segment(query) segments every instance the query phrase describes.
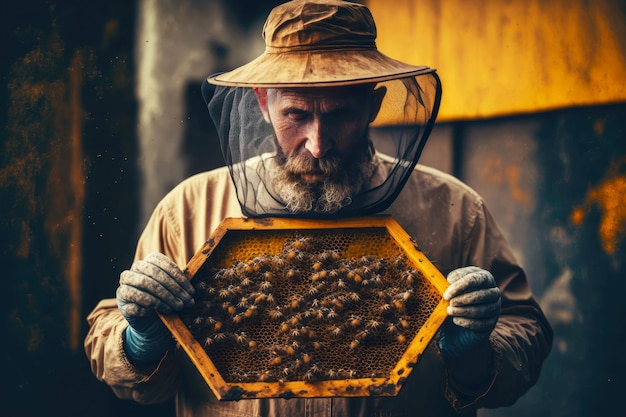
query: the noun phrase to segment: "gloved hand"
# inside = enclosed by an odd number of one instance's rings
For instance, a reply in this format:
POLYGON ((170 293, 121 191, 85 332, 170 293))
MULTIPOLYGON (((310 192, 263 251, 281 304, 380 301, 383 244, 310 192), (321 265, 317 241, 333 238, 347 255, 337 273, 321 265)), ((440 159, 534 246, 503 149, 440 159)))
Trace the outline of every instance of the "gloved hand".
POLYGON ((151 253, 143 260, 137 261, 132 265, 130 270, 123 271, 120 276, 119 286, 116 293, 118 307, 122 314, 129 324, 124 335, 124 350, 132 362, 138 364, 152 362, 162 357, 172 341, 170 334, 156 314, 157 311, 166 314, 193 306, 194 302, 193 295, 195 291, 190 282, 174 262, 164 255, 159 253, 151 253))
POLYGON ((439 340, 439 346, 444 356, 453 359, 460 359, 464 353, 487 341, 499 318, 501 300, 500 291, 493 276, 489 271, 473 266, 455 269, 446 277, 450 285, 443 294, 443 299, 451 301, 446 311, 451 318, 446 321, 442 327, 439 340))

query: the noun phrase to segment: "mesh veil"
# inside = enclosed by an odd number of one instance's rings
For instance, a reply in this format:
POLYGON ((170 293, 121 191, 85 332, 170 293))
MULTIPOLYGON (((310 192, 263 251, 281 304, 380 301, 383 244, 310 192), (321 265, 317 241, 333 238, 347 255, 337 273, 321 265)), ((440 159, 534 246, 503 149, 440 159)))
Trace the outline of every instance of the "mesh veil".
POLYGON ((270 162, 276 153, 276 143, 271 125, 264 120, 253 89, 246 87, 217 86, 204 81, 202 88, 202 93, 212 119, 216 127, 225 161, 229 168, 243 214, 248 217, 276 216, 281 217, 348 217, 370 215, 383 211, 394 201, 411 174, 422 152, 435 121, 441 97, 441 85, 435 70, 414 76, 381 82, 377 86, 385 86, 387 91, 378 115, 370 127, 369 137, 375 153, 372 161, 376 166, 373 176, 358 194, 353 196, 351 204, 330 215, 315 212, 297 213, 290 212, 273 189, 269 173, 270 162))

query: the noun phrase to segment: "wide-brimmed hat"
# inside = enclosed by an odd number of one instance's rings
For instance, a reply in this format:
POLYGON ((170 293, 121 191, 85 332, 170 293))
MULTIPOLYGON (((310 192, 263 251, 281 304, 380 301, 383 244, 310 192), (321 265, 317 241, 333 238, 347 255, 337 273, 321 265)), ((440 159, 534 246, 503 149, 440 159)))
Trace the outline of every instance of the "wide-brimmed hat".
POLYGON ((335 0, 292 0, 273 9, 266 20, 263 31, 266 48, 263 54, 247 64, 229 72, 210 77, 207 81, 213 84, 229 86, 264 87, 335 86, 384 81, 418 75, 434 71, 429 67, 411 65, 391 58, 377 51, 375 22, 368 8, 360 4, 335 0))

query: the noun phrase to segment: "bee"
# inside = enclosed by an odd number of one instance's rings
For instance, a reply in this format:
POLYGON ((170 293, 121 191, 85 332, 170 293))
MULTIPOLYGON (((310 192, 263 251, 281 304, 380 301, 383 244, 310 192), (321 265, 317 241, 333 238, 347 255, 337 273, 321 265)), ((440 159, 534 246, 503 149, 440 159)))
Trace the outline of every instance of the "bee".
POLYGON ((406 284, 409 285, 413 285, 413 284, 415 281, 415 277, 411 269, 410 271, 405 271, 402 275, 402 279, 404 279, 406 284))
POLYGON ((274 279, 274 274, 272 272, 268 271, 265 271, 263 275, 266 280, 270 280, 274 279))
POLYGON ((381 325, 382 324, 378 321, 373 319, 367 322, 369 323, 366 324, 366 328, 374 330, 380 327, 381 325))
POLYGON ((268 311, 268 315, 273 319, 278 319, 282 317, 283 315, 283 313, 281 311, 279 306, 275 307, 277 308, 268 311))
POLYGON ((236 342, 243 345, 248 343, 248 340, 246 335, 245 332, 241 332, 234 335, 234 338, 236 342))
POLYGON ((397 328, 395 324, 391 323, 387 326, 387 332, 391 334, 393 334, 397 333, 397 328))
POLYGON ((398 334, 396 338, 397 342, 402 344, 406 342, 406 337, 403 335, 402 334, 398 334))
POLYGON ((265 370, 259 377, 259 381, 263 382, 268 381, 271 377, 270 372, 267 370, 265 370))
POLYGON ((266 301, 269 303, 273 303, 275 300, 274 296, 272 295, 274 294, 268 294, 266 297, 266 301))
POLYGON ((259 286, 259 290, 260 289, 264 291, 264 290, 268 290, 272 288, 272 283, 268 280, 264 280, 266 281, 261 282, 259 286))
POLYGON ((273 358, 272 358, 269 363, 272 367, 280 365, 282 362, 282 358, 278 356, 273 358))
POLYGON ((225 340, 227 336, 226 335, 225 333, 216 333, 214 336, 214 340, 217 341, 221 341, 225 340))
POLYGON ((241 280, 240 285, 244 287, 249 286, 252 282, 249 277, 245 277, 241 280))
POLYGON ((329 309, 328 313, 327 314, 327 318, 332 319, 336 318, 337 316, 337 312, 333 309, 329 309))
POLYGON ((249 318, 253 316, 255 314, 256 310, 256 306, 251 306, 244 312, 244 316, 247 318, 249 318))
POLYGON ((365 339, 369 336, 369 332, 367 330, 363 330, 361 331, 360 331, 355 335, 355 339, 361 341, 365 339))
POLYGON ((337 376, 337 371, 333 369, 329 369, 326 373, 329 379, 335 379, 337 376))
POLYGON ((294 249, 301 250, 310 248, 312 241, 311 243, 311 238, 307 237, 303 237, 294 241, 291 245, 294 249))
POLYGON ((253 340, 250 340, 248 343, 248 347, 252 349, 253 349, 257 346, 257 342, 253 340))
POLYGON ((220 331, 222 327, 222 323, 219 321, 217 321, 215 322, 213 327, 215 331, 220 331))
POLYGON ((393 303, 394 307, 398 310, 400 311, 404 311, 404 302, 401 300, 394 300, 393 303))
POLYGON ((399 323, 403 328, 408 329, 410 327, 410 323, 405 319, 400 319, 399 323))
POLYGON ((298 272, 294 269, 289 269, 286 274, 286 277, 291 280, 295 280, 299 278, 298 272))
POLYGON ((350 326, 355 327, 359 327, 361 324, 361 318, 357 316, 353 315, 350 317, 349 324, 350 326))
POLYGON ((350 349, 353 350, 357 348, 360 344, 361 343, 357 340, 353 340, 350 344, 350 349))
POLYGON ((348 296, 350 300, 357 302, 361 300, 361 296, 357 293, 355 292, 351 292, 348 296))
POLYGON ((339 326, 335 326, 331 328, 331 333, 333 336, 337 336, 341 335, 342 331, 342 330, 339 326))
POLYGON ((239 324, 243 319, 243 315, 239 314, 236 315, 232 317, 232 321, 236 324, 239 324))
POLYGON ((239 301, 237 305, 239 307, 243 308, 248 306, 249 304, 249 299, 248 301, 247 297, 242 297, 239 301))
POLYGON ((204 346, 208 347, 213 344, 214 340, 214 339, 210 337, 206 337, 203 342, 204 346))
POLYGON ((310 355, 306 353, 305 352, 302 356, 302 361, 306 364, 310 363, 310 362, 312 359, 310 355))
POLYGON ((346 286, 345 282, 341 279, 340 278, 337 282, 337 287, 340 288, 345 288, 346 286))
POLYGON ((315 262, 312 266, 312 270, 316 272, 319 272, 321 269, 322 271, 323 265, 319 262, 315 262))

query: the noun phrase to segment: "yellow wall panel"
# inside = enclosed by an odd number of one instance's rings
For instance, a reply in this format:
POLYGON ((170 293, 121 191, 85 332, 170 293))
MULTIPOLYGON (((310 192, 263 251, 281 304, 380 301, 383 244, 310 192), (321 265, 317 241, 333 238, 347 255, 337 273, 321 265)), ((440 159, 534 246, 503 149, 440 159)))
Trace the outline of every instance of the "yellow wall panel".
POLYGON ((622 102, 626 101, 626 0, 487 0, 483 1, 453 0, 369 0, 364 3, 369 6, 377 23, 379 49, 387 55, 407 62, 436 68, 443 82, 443 99, 439 120, 469 119, 541 111, 565 107, 622 102))

